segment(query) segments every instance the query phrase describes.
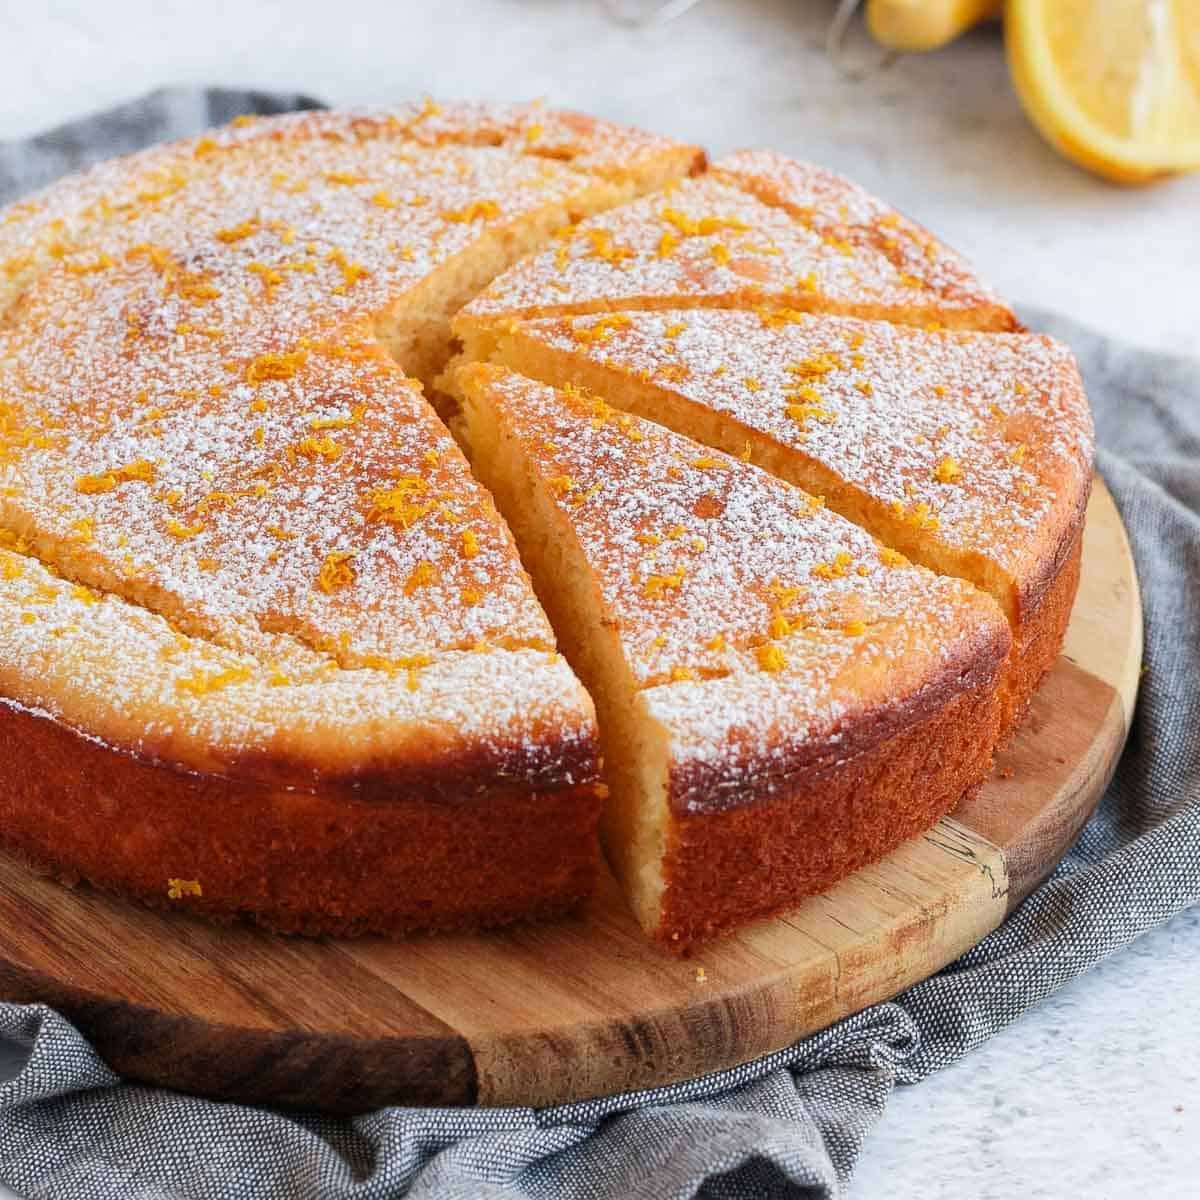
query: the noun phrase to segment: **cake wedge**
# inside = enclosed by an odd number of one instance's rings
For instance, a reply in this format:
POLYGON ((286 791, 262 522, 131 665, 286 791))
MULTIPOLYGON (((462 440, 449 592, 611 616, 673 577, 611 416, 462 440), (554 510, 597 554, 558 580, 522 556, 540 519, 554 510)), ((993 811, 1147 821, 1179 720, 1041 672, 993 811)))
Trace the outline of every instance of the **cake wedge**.
POLYGON ((740 152, 716 163, 709 172, 667 185, 662 191, 559 230, 558 241, 503 272, 467 306, 454 323, 456 334, 469 343, 475 322, 487 318, 681 307, 752 308, 760 305, 882 319, 908 324, 991 330, 1020 329, 1014 315, 955 252, 909 219, 844 178, 769 150, 740 152))
POLYGON ((605 850, 644 929, 676 952, 748 921, 784 910, 933 825, 984 778, 999 730, 998 680, 1012 639, 996 602, 968 584, 917 568, 801 490, 750 465, 572 389, 556 390, 493 364, 461 367, 457 380, 476 469, 506 515, 564 653, 596 702, 609 795, 601 826, 605 850))
POLYGON ((102 402, 48 386, 52 361, 25 395, 9 380, 0 504, 0 750, 17 767, 0 800, 0 844, 48 872, 145 901, 226 919, 248 917, 279 932, 405 934, 555 915, 578 905, 590 891, 596 861, 597 749, 592 703, 561 657, 502 519, 417 387, 368 339, 299 346, 291 341, 243 360, 195 353, 185 367, 139 347, 114 371, 96 321, 89 366, 109 381, 102 402))
POLYGON ((574 384, 593 390, 621 408, 652 419, 705 443, 738 455, 825 498, 830 507, 934 572, 965 578, 995 598, 1011 621, 1015 643, 1003 686, 1005 727, 1016 722, 1059 651, 1078 582, 1083 522, 1092 480, 1094 444, 1090 410, 1072 354, 1053 339, 1039 335, 930 331, 878 322, 780 311, 665 310, 505 321, 490 328, 489 339, 494 360, 555 385, 574 384))

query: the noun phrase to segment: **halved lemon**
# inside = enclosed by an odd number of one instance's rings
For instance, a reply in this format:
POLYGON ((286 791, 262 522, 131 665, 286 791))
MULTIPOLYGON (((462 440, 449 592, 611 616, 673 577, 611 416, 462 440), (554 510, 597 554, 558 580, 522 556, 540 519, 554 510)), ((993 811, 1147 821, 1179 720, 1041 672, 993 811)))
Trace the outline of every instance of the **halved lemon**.
POLYGON ((1005 34, 1011 74, 1022 105, 1043 136, 1069 159, 1113 181, 1142 184, 1171 173, 1200 169, 1200 0, 1008 0, 1005 12, 1005 34))

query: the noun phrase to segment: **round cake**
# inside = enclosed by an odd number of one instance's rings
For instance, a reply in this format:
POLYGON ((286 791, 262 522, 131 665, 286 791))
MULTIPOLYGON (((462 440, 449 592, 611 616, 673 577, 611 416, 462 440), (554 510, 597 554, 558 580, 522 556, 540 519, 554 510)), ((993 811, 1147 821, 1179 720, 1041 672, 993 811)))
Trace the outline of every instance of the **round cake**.
POLYGON ((675 951, 788 908, 933 825, 981 782, 1061 646, 1076 587, 1094 449, 1087 401, 1069 350, 1028 332, 958 256, 914 223, 842 178, 769 151, 742 152, 710 166, 698 147, 544 107, 424 104, 382 112, 325 112, 256 119, 99 166, 0 211, 0 748, 0 843, 38 869, 150 903, 312 935, 440 930, 554 916, 585 902, 604 851, 646 932, 675 951))

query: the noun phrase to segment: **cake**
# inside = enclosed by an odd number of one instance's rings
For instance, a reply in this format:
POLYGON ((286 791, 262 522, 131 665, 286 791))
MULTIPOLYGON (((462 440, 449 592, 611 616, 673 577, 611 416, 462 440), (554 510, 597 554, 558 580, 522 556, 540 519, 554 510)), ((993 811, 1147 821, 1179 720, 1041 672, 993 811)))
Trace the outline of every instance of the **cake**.
POLYGON ((913 223, 836 175, 759 150, 708 166, 698 147, 545 107, 422 103, 384 112, 300 114, 250 121, 99 166, 0 212, 0 741, 11 764, 0 798, 0 842, 41 870, 147 902, 292 932, 405 934, 555 916, 587 899, 603 845, 648 933, 676 950, 789 906, 929 826, 976 786, 1058 650, 1073 597, 1091 461, 1091 421, 1069 352, 1028 333, 959 257, 913 223))
POLYGON ((666 943, 688 946, 816 891, 934 824, 987 770, 1000 721, 997 682, 1012 637, 995 601, 969 585, 916 567, 799 489, 743 462, 576 392, 560 392, 499 367, 477 364, 463 368, 461 383, 476 468, 504 510, 569 657, 597 703, 610 795, 604 818, 604 847, 645 930, 666 943))
POLYGON ((1016 318, 956 253, 911 221, 842 177, 769 151, 751 151, 720 160, 709 171, 664 187, 661 191, 558 231, 554 245, 526 258, 498 278, 465 308, 462 320, 497 315, 543 315, 641 308, 773 306, 927 325, 1004 331, 1019 328, 1016 318))

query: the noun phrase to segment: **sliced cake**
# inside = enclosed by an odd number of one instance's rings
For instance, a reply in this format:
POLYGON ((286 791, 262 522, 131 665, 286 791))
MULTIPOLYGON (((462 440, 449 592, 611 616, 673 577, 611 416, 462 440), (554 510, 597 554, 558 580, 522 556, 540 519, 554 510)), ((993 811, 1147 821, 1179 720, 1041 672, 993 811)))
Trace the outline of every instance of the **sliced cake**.
POLYGON ((1005 725, 1014 722, 1059 651, 1078 581, 1082 526, 1092 478, 1093 436, 1088 405, 1073 357, 1063 345, 1040 335, 926 331, 887 323, 769 311, 676 311, 501 321, 488 328, 493 358, 535 378, 587 387, 618 405, 751 461, 823 497, 831 507, 925 567, 968 580, 993 595, 1011 621, 1016 642, 1004 685, 1005 725))
POLYGON ((228 920, 243 915, 282 932, 400 934, 556 915, 577 905, 591 891, 596 865, 596 744, 592 706, 564 661, 542 650, 434 651, 408 664, 346 669, 284 634, 267 639, 255 656, 182 634, 163 616, 64 578, 27 553, 27 545, 9 537, 0 564, 0 756, 11 765, 0 793, 0 841, 40 870, 72 884, 81 879, 131 898, 228 920))
POLYGON ((645 929, 677 950, 753 918, 783 910, 930 826, 983 778, 998 732, 997 681, 1011 641, 997 604, 968 584, 919 569, 799 489, 741 461, 573 390, 557 391, 497 366, 477 364, 462 368, 459 380, 475 465, 507 516, 565 651, 596 701, 611 795, 603 821, 605 845, 645 929))
POLYGON ((709 171, 697 147, 544 107, 422 103, 376 112, 315 112, 252 120, 103 165, 0 211, 0 755, 13 764, 0 795, 0 841, 45 870, 155 903, 313 933, 459 928, 564 912, 589 893, 601 807, 600 732, 608 749, 605 842, 646 928, 676 949, 790 905, 930 825, 983 777, 993 747, 1058 649, 1074 590, 1092 444, 1086 408, 1070 358, 1050 341, 1014 335, 1016 319, 956 255, 918 226, 838 176, 763 150, 734 155, 709 171), (451 411, 443 386, 466 400, 471 464, 437 414, 451 411), (518 555, 518 542, 558 630, 566 657, 518 555))
POLYGON ((1004 330, 1020 328, 1013 315, 954 252, 902 215, 836 175, 768 151, 752 151, 720 161, 709 172, 560 231, 557 244, 531 256, 500 276, 466 307, 454 329, 470 345, 480 318, 682 307, 751 307, 766 304, 799 310, 849 314, 921 325, 935 322, 946 327, 1004 330))

